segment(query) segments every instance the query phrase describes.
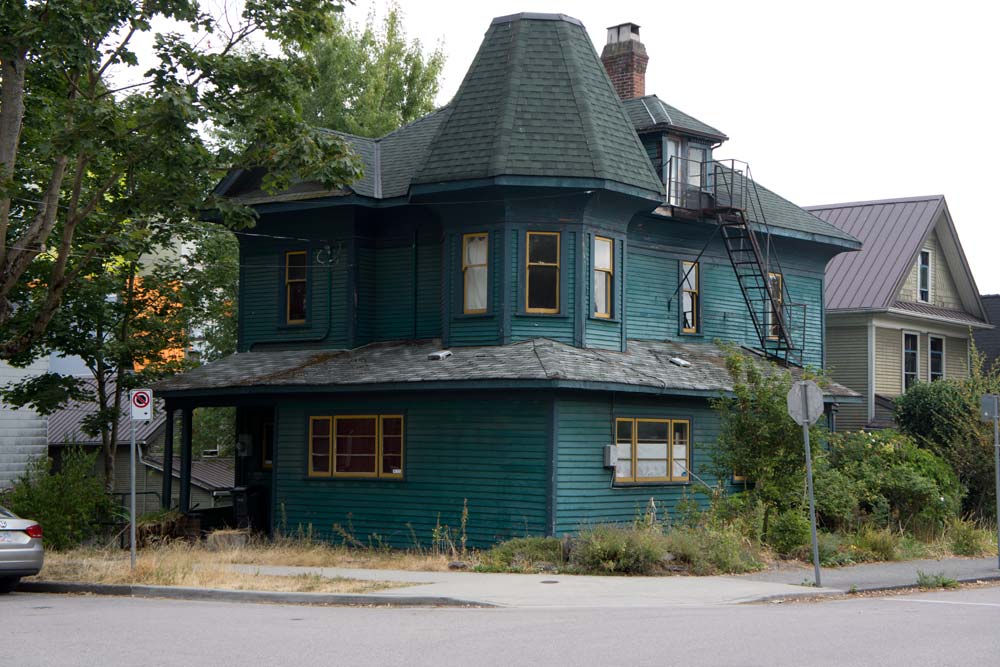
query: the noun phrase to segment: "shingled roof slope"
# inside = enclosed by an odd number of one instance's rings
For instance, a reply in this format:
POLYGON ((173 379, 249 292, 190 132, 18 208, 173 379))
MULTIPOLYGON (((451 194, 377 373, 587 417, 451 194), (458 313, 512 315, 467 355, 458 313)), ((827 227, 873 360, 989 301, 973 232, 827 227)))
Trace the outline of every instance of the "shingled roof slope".
MULTIPOLYGON (((430 360, 427 355, 440 349, 440 340, 374 344, 348 351, 274 351, 235 354, 163 381, 154 388, 159 395, 189 393, 279 389, 353 387, 364 385, 412 385, 426 391, 435 384, 475 381, 526 381, 536 383, 592 383, 632 387, 636 390, 701 395, 732 391, 732 381, 725 363, 725 350, 713 344, 630 340, 627 352, 580 348, 546 339, 536 339, 503 346, 453 347, 451 356, 441 361, 430 360), (689 362, 690 366, 679 366, 670 360, 678 357, 689 362)), ((842 385, 832 384, 827 389, 828 395, 842 400, 859 396, 842 385)))
POLYGON ((638 188, 653 197, 662 193, 662 187, 581 22, 561 15, 519 14, 494 19, 472 64, 450 106, 451 111, 434 140, 425 164, 413 183, 425 184, 506 176, 526 176, 599 179, 638 188))
POLYGON ((656 94, 624 100, 623 105, 631 120, 636 131, 641 132, 659 128, 668 129, 675 129, 681 132, 692 133, 717 141, 724 141, 728 139, 725 134, 713 127, 660 100, 656 94))

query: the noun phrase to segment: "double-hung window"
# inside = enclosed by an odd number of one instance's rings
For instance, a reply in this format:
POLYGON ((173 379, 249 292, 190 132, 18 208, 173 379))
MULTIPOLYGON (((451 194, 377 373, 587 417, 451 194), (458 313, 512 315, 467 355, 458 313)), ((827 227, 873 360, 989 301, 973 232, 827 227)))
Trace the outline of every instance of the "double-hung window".
POLYGON ((463 313, 468 314, 481 314, 487 312, 488 268, 488 233, 474 233, 463 235, 462 265, 463 277, 463 313))
POLYGON ((596 236, 594 246, 593 295, 593 316, 600 318, 610 318, 612 314, 612 306, 614 263, 614 242, 610 239, 596 236))
POLYGON ((930 251, 922 250, 919 255, 918 272, 918 297, 921 302, 930 302, 931 298, 931 266, 930 251))
POLYGON ((307 259, 308 255, 306 251, 290 251, 285 253, 285 280, 286 324, 303 324, 307 318, 307 302, 308 284, 307 259))
POLYGON ((767 325, 768 337, 772 339, 777 339, 781 338, 782 332, 782 318, 783 314, 784 290, 783 277, 781 273, 770 272, 768 275, 768 287, 770 294, 770 299, 767 305, 767 325))
POLYGON ((556 314, 560 309, 559 285, 560 281, 560 234, 556 232, 527 232, 525 291, 526 312, 533 313, 556 314))
POLYGON ((681 313, 682 319, 682 333, 698 333, 700 325, 699 317, 700 299, 700 267, 698 262, 682 261, 681 266, 682 291, 681 289, 682 303, 681 313))
POLYGON ((403 477, 403 417, 399 415, 339 415, 334 417, 316 416, 309 418, 309 477, 345 477, 390 479, 403 477))
POLYGON ((929 336, 928 340, 929 370, 929 381, 943 380, 945 376, 945 338, 937 336, 929 336))
POLYGON ((614 479, 618 483, 669 482, 689 482, 690 448, 690 420, 675 419, 617 418, 615 424, 615 441, 617 449, 617 462, 614 479))
POLYGON ((705 181, 706 159, 706 149, 693 146, 689 146, 687 150, 687 173, 688 185, 694 188, 702 188, 706 185, 705 181))
POLYGON ((916 383, 919 378, 919 336, 915 333, 909 333, 903 332, 903 388, 904 392, 916 383))

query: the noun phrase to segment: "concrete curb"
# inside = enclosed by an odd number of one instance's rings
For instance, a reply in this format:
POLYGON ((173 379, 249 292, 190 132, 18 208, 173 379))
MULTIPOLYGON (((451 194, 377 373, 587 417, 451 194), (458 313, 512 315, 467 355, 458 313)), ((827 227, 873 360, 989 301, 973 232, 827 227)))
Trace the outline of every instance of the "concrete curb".
POLYGON ((17 592, 68 594, 87 594, 144 598, 159 598, 196 601, 211 601, 305 605, 356 606, 457 607, 495 607, 496 605, 482 602, 439 596, 400 596, 396 595, 307 593, 211 589, 161 586, 100 584, 48 581, 21 581, 17 588, 17 592))
MULTIPOLYGON (((786 600, 802 600, 817 599, 842 595, 849 595, 857 593, 884 592, 907 590, 921 590, 917 584, 904 584, 877 586, 857 587, 853 590, 845 589, 828 589, 824 591, 815 592, 805 591, 801 593, 786 593, 767 596, 739 602, 736 604, 745 604, 762 603, 786 600)), ((959 577, 954 580, 960 584, 983 582, 1000 581, 1000 574, 984 576, 963 578, 959 577)))

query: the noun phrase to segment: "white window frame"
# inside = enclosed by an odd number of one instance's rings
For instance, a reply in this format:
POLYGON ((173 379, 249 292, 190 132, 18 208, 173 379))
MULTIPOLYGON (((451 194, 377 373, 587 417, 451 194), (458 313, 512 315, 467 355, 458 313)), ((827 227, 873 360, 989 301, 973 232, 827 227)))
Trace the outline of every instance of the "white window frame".
POLYGON ((917 274, 917 300, 922 303, 931 303, 933 299, 933 250, 924 248, 920 250, 918 255, 917 274), (922 258, 925 252, 927 256, 927 299, 922 299, 921 274, 922 258))
POLYGON ((936 339, 941 341, 941 375, 939 379, 946 379, 947 374, 946 367, 946 337, 932 334, 928 334, 927 359, 928 381, 934 381, 932 374, 932 340, 936 339))
POLYGON ((916 337, 917 344, 916 349, 916 382, 921 382, 920 353, 920 342, 921 336, 919 332, 905 330, 901 330, 901 395, 907 391, 906 380, 906 336, 911 335, 916 337))

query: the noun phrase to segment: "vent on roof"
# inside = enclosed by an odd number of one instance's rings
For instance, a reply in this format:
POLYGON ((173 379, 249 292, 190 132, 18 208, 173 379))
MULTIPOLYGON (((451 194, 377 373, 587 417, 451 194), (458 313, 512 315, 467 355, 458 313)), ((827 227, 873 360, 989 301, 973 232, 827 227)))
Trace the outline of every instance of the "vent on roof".
POLYGON ((682 367, 686 368, 691 366, 691 363, 688 361, 679 357, 672 357, 668 360, 673 364, 682 367))
POLYGON ((428 354, 428 360, 439 361, 447 359, 452 356, 452 352, 449 350, 441 350, 443 351, 438 351, 428 354))

